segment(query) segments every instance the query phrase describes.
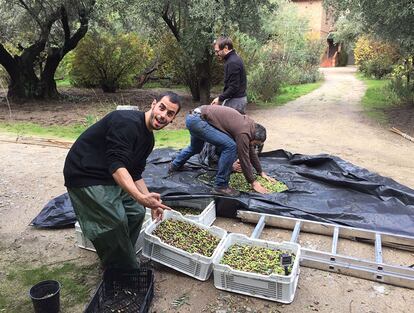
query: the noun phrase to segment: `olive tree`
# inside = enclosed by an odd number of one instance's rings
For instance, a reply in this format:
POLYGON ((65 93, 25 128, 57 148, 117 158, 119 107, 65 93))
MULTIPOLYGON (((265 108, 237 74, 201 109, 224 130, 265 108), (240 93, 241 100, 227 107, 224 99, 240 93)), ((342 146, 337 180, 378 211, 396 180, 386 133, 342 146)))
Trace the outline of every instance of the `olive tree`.
POLYGON ((405 54, 413 54, 414 48, 414 2, 411 0, 324 0, 324 5, 332 9, 336 16, 349 16, 350 19, 357 20, 362 23, 365 32, 371 32, 380 38, 397 44, 405 54))
POLYGON ((57 0, 39 1, 17 0, 0 0, 0 62, 10 77, 8 89, 8 96, 15 98, 53 98, 58 96, 54 75, 60 62, 67 53, 75 48, 78 43, 86 34, 95 0, 57 0), (15 47, 16 54, 6 47, 11 46, 15 47))
POLYGON ((406 79, 407 90, 412 94, 414 87, 410 79, 414 74, 414 2, 411 0, 324 0, 324 5, 332 9, 337 17, 344 16, 350 20, 357 20, 360 24, 365 33, 370 33, 379 39, 387 41, 393 44, 399 48, 399 52, 403 58, 403 63, 404 71, 403 75, 406 79))
POLYGON ((222 33, 228 33, 232 27, 248 33, 257 35, 260 31, 261 20, 260 15, 261 8, 269 2, 265 0, 196 0, 192 1, 184 0, 163 0, 157 1, 143 0, 136 2, 136 7, 140 9, 140 14, 147 20, 152 29, 167 29, 172 33, 182 52, 179 56, 181 65, 185 73, 185 81, 190 90, 194 100, 200 100, 204 103, 209 103, 212 74, 211 70, 213 57, 212 48, 212 43, 216 36, 222 33))

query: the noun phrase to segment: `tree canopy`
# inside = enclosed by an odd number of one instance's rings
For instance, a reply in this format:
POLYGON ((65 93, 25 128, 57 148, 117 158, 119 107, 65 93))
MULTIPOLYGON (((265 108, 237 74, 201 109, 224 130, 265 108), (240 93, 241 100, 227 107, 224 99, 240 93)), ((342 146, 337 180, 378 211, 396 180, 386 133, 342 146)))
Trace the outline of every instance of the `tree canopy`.
POLYGON ((95 1, 91 0, 60 0, 38 1, 16 0, 0 0, 0 63, 10 75, 9 96, 14 97, 55 97, 57 93, 54 75, 56 69, 64 55, 76 47, 77 43, 83 38, 87 31, 89 21, 95 1), (12 53, 10 46, 15 49, 12 53), (4 45, 8 43, 8 48, 4 45))
POLYGON ((173 34, 183 52, 180 56, 182 65, 185 69, 187 83, 195 100, 209 101, 211 76, 211 69, 213 58, 211 45, 216 36, 222 33, 228 33, 233 29, 237 29, 253 35, 260 35, 261 24, 260 11, 265 6, 270 5, 268 0, 196 0, 192 1, 184 0, 164 0, 158 1, 145 0, 135 2, 141 15, 154 30, 167 30, 173 34))
POLYGON ((380 38, 386 40, 396 43, 401 49, 403 53, 412 54, 414 47, 414 2, 411 0, 324 0, 324 5, 333 9, 337 16, 346 15, 352 19, 356 19, 360 20, 366 32, 371 32, 380 38))

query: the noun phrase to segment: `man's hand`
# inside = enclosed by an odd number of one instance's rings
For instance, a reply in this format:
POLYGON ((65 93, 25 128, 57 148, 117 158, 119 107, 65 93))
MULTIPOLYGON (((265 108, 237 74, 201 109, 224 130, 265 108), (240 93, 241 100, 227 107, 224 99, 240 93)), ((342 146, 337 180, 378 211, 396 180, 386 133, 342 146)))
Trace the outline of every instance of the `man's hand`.
POLYGON ((262 194, 266 194, 270 192, 269 191, 261 185, 258 181, 254 181, 251 185, 253 189, 257 192, 262 194))
POLYGON ((155 209, 151 209, 151 214, 152 220, 156 220, 158 222, 162 220, 164 211, 162 208, 157 208, 155 209))
POLYGON ((259 175, 262 177, 266 179, 267 181, 275 183, 278 181, 272 177, 269 176, 265 173, 263 172, 259 175))
POLYGON ((219 99, 217 96, 211 103, 211 105, 219 105, 220 103, 219 99))
POLYGON ((240 162, 241 161, 237 160, 233 163, 232 168, 232 170, 235 172, 241 173, 242 171, 241 164, 240 166, 240 162))
POLYGON ((163 204, 162 205, 162 201, 160 197, 160 194, 151 192, 152 193, 150 193, 143 195, 144 196, 138 200, 141 200, 137 202, 141 203, 144 206, 150 208, 151 210, 155 210, 160 208, 163 209, 171 209, 171 208, 163 204))

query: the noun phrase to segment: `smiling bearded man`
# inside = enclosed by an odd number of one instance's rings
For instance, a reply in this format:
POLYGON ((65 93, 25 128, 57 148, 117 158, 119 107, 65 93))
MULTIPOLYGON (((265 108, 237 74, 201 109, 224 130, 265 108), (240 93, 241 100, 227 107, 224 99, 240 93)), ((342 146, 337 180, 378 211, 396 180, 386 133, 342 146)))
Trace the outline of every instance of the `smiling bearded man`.
POLYGON ((160 130, 173 121, 180 109, 180 97, 172 92, 167 92, 154 99, 150 109, 145 112, 130 110, 124 110, 111 112, 102 119, 87 129, 75 142, 67 155, 64 167, 64 173, 65 183, 75 212, 83 233, 93 244, 99 256, 104 268, 137 269, 139 265, 136 259, 134 246, 140 232, 145 215, 145 207, 151 208, 153 218, 162 219, 163 209, 170 209, 161 203, 160 194, 149 192, 141 175, 145 168, 147 156, 152 152, 154 145, 154 139, 153 130, 160 130))

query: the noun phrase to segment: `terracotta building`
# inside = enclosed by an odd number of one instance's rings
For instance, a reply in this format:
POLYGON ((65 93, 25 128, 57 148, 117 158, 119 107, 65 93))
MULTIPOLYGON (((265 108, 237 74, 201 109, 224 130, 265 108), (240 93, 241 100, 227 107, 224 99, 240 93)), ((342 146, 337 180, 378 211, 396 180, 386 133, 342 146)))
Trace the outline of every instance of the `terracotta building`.
POLYGON ((307 18, 309 21, 309 31, 314 37, 326 40, 326 48, 323 56, 321 60, 321 67, 327 67, 336 66, 338 63, 338 59, 341 47, 333 42, 332 33, 334 29, 334 21, 332 13, 326 10, 323 6, 323 0, 292 0, 292 2, 296 4, 300 15, 307 18))

